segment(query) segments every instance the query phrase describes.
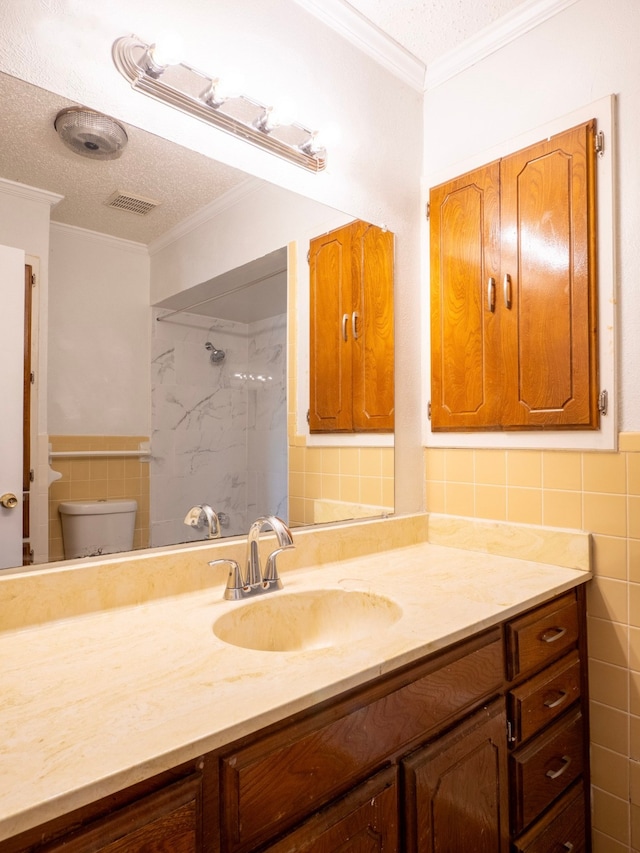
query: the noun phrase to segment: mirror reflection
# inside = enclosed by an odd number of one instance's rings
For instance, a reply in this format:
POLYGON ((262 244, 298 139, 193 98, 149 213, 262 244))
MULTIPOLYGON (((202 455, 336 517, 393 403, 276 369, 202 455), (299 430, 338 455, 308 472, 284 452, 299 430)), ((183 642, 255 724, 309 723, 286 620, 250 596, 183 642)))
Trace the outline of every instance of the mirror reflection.
MULTIPOLYGON (((153 547, 207 538, 207 524, 184 523, 192 506, 209 504, 219 516, 221 535, 244 534, 255 516, 277 514, 292 526, 380 514, 393 510, 393 434, 310 434, 306 421, 309 404, 309 272, 307 253, 311 239, 353 221, 353 217, 251 177, 129 125, 123 156, 103 161, 81 156, 66 147, 56 135, 53 119, 70 101, 6 75, 0 75, 5 124, 0 144, 0 243, 24 249, 28 266, 37 278, 32 311, 32 367, 36 375, 26 433, 33 479, 29 484, 29 521, 24 560, 36 562, 66 558, 61 522, 84 512, 81 505, 119 501, 115 520, 123 520, 135 500, 131 544, 117 544, 116 549, 153 547), (148 207, 144 215, 132 208, 148 207)), ((111 553, 110 545, 96 541, 84 554, 111 553)))

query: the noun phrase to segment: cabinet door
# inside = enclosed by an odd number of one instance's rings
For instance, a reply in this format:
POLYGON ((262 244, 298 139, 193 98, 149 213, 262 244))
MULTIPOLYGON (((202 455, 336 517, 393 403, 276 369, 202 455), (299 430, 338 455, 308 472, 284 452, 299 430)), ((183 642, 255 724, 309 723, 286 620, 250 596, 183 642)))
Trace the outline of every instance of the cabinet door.
POLYGON ((394 427, 394 324, 393 301, 393 234, 362 221, 356 221, 311 241, 309 258, 310 268, 310 395, 309 424, 311 432, 327 432, 392 431, 394 427))
POLYGON ((353 298, 351 331, 353 343, 353 426, 356 431, 372 430, 392 431, 394 427, 394 323, 393 300, 393 234, 365 222, 356 222, 354 226, 352 243, 353 298))
POLYGON ((398 796, 395 781, 395 768, 388 768, 325 810, 315 815, 300 828, 287 836, 281 841, 265 849, 265 853, 398 853, 398 796))
POLYGON ((406 853, 502 853, 508 849, 508 801, 506 759, 506 717, 502 699, 494 703, 405 760, 403 766, 406 802, 406 853))
POLYGON ((508 425, 522 426, 598 428, 597 390, 595 228, 595 122, 589 122, 516 153, 501 161, 501 272, 505 290, 510 297, 502 305, 508 328, 508 347, 518 356, 512 360, 513 369, 505 374, 508 425))
POLYGON ((494 427, 500 420, 501 377, 506 359, 501 342, 501 312, 497 310, 499 266, 499 163, 496 162, 432 189, 430 196, 431 316, 431 424, 433 430, 483 428, 494 427))
POLYGON ((310 270, 310 398, 309 425, 311 431, 346 431, 352 429, 352 313, 351 244, 352 226, 348 225, 311 241, 309 258, 310 270))
POLYGON ((167 787, 111 814, 89 825, 76 833, 70 833, 58 841, 39 849, 48 853, 123 853, 160 853, 165 850, 174 853, 195 853, 204 849, 202 826, 201 777, 195 775, 167 787))

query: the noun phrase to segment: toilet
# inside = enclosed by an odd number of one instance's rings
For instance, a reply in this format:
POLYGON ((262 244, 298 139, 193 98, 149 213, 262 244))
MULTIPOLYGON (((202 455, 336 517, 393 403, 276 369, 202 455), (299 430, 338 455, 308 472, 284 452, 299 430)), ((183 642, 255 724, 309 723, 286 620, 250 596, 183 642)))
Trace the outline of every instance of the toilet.
POLYGON ((118 552, 132 550, 133 544, 137 504, 136 500, 88 500, 86 501, 64 501, 59 504, 59 510, 62 526, 64 555, 66 559, 102 555, 118 552))

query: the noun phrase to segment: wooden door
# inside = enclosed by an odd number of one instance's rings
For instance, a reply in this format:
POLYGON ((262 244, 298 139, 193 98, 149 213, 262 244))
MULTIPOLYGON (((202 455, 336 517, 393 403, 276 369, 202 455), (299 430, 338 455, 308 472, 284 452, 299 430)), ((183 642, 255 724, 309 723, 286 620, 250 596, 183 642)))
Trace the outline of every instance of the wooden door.
POLYGON ((393 431, 394 427, 394 324, 393 293, 394 235, 366 222, 355 222, 353 227, 352 246, 353 305, 351 326, 353 361, 353 430, 393 431))
POLYGON ((406 802, 406 852, 412 853, 506 853, 509 844, 508 813, 506 722, 503 700, 496 700, 492 705, 480 711, 429 745, 418 751, 403 762, 403 773, 406 802))
POLYGON ((352 429, 352 339, 351 331, 352 313, 351 244, 352 226, 348 225, 317 238, 311 241, 309 258, 310 270, 310 398, 309 425, 311 431, 344 431, 352 429))
POLYGON ((501 376, 509 360, 501 344, 501 314, 498 310, 497 285, 500 267, 499 163, 495 162, 432 189, 430 196, 431 314, 431 424, 433 430, 445 430, 495 427, 500 420, 501 376))
POLYGON ((502 303, 510 349, 516 354, 512 370, 505 375, 505 390, 508 403, 506 425, 521 426, 598 428, 597 324, 595 250, 595 122, 591 121, 507 157, 501 163, 501 274, 506 290, 510 292, 510 304, 502 303))
POLYGON ((31 408, 32 366, 32 295, 34 278, 32 265, 26 264, 25 269, 24 343, 23 391, 23 565, 30 565, 33 561, 33 552, 30 541, 30 507, 31 485, 31 408))
POLYGON ((22 547, 23 517, 22 506, 23 450, 23 387, 24 273, 25 257, 23 251, 12 247, 0 246, 0 398, 2 402, 2 416, 0 420, 0 495, 13 495, 17 500, 15 506, 0 506, 0 569, 20 566, 23 558, 22 547))

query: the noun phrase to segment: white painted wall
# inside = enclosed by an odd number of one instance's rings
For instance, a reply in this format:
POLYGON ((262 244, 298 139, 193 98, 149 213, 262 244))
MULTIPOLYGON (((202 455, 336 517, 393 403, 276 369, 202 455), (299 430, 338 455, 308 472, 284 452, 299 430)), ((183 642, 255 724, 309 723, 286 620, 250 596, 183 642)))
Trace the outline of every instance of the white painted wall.
POLYGON ((396 315, 398 327, 396 361, 396 469, 398 476, 398 510, 415 510, 422 506, 420 411, 421 384, 420 367, 419 182, 421 158, 421 96, 291 0, 189 0, 188 4, 169 0, 112 0, 108 3, 87 2, 41 3, 34 0, 5 0, 0 6, 0 29, 5 37, 0 69, 102 111, 270 181, 377 224, 386 224, 396 235, 396 315), (296 119, 321 130, 335 126, 340 135, 328 148, 328 168, 323 174, 311 174, 133 91, 111 64, 111 46, 118 37, 134 32, 150 40, 166 29, 177 31, 184 37, 186 58, 194 65, 221 77, 238 70, 244 79, 242 90, 262 100, 280 104, 286 95, 296 119))
MULTIPOLYGON (((607 155, 615 157, 614 186, 618 201, 615 226, 618 276, 618 382, 619 428, 623 431, 640 430, 640 385, 637 380, 637 366, 640 362, 640 242, 638 238, 640 214, 636 191, 640 183, 640 160, 636 149, 640 135, 640 56, 637 49, 637 35, 640 30, 640 4, 635 0, 619 0, 604 4, 596 0, 579 0, 551 19, 426 94, 424 117, 425 187, 456 173, 457 164, 466 164, 472 158, 479 162, 485 150, 488 158, 509 141, 610 94, 617 95, 617 131, 615 140, 609 137, 607 155)), ((603 235, 613 233, 614 223, 602 220, 599 225, 603 235)), ((424 255, 425 275, 428 279, 428 256, 424 255)))
POLYGON ((145 246, 54 223, 51 229, 50 277, 49 286, 48 430, 50 434, 127 435, 150 435, 150 373, 149 256, 145 246))

